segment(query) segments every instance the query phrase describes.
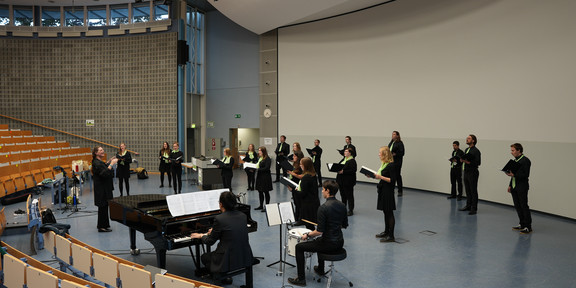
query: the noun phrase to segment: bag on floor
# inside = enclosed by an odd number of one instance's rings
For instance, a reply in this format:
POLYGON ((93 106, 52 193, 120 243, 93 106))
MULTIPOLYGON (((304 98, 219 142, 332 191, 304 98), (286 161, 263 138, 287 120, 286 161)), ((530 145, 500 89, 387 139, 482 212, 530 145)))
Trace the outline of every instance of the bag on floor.
POLYGON ((144 168, 137 168, 135 169, 137 176, 137 178, 140 179, 147 179, 149 178, 147 172, 144 168))

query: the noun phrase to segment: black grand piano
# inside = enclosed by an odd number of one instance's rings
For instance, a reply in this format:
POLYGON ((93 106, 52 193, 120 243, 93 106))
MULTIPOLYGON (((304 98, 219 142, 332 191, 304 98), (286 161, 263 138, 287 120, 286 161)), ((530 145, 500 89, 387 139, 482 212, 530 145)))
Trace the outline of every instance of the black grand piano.
MULTIPOLYGON (((185 247, 189 248, 195 263, 197 269, 201 268, 200 255, 200 251, 201 241, 189 237, 192 232, 205 233, 212 227, 214 217, 222 212, 218 210, 197 214, 174 217, 169 213, 166 197, 168 195, 156 194, 146 194, 142 195, 136 195, 117 197, 109 201, 110 218, 129 227, 130 243, 130 251, 133 256, 139 254, 139 249, 136 248, 136 231, 142 232, 145 239, 153 244, 156 252, 157 262, 157 267, 166 269, 166 251, 185 247), (195 245, 195 256, 192 252, 191 246, 195 245)), ((247 215, 249 232, 253 232, 257 231, 257 222, 251 219, 250 210, 250 206, 245 204, 238 203, 236 209, 247 215)))

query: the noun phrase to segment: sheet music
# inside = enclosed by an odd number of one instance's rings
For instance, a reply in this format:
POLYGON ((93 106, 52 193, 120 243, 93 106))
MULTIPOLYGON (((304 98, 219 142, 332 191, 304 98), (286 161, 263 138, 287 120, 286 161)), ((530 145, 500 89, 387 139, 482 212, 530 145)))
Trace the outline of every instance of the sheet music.
POLYGON ((330 170, 331 170, 334 163, 328 163, 327 165, 329 169, 330 170))
POLYGON ((278 205, 282 222, 283 223, 295 222, 295 218, 291 202, 282 202, 278 204, 278 205))
POLYGON ((221 193, 230 190, 226 189, 219 189, 215 190, 212 190, 181 194, 170 195, 166 196, 166 199, 170 213, 174 217, 185 215, 195 214, 210 211, 219 210, 219 198, 221 193))
POLYGON ((297 187, 298 185, 297 183, 293 181, 288 178, 283 176, 282 178, 287 182, 293 185, 293 187, 297 187))
POLYGON ((277 202, 272 204, 266 204, 266 213, 268 220, 268 225, 270 226, 274 226, 282 224, 282 222, 279 209, 278 210, 278 206, 277 202))
POLYGON ((257 169, 258 168, 256 163, 245 162, 244 161, 243 166, 244 169, 249 168, 257 169))

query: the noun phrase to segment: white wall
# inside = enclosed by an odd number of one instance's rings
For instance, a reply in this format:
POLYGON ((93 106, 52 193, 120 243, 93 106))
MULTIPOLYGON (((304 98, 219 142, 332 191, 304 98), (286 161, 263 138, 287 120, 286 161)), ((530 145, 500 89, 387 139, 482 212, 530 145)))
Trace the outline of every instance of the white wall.
POLYGON ((576 43, 574 36, 576 1, 562 1, 508 0, 504 1, 403 0, 341 17, 279 30, 279 131, 293 141, 310 142, 320 137, 326 156, 324 162, 340 160, 334 149, 343 147, 345 135, 351 135, 359 153, 358 162, 362 165, 378 167, 377 148, 388 143, 392 129, 401 131, 407 151, 403 171, 406 187, 443 192, 449 192, 449 172, 448 159, 453 139, 462 143, 469 133, 477 134, 482 155, 479 188, 480 198, 510 205, 512 200, 505 191, 509 178, 498 171, 509 159, 509 145, 517 141, 524 145, 526 156, 532 159, 530 203, 532 209, 575 218, 576 186, 571 178, 576 148, 576 133, 572 132, 576 117, 572 111, 575 107, 576 43))

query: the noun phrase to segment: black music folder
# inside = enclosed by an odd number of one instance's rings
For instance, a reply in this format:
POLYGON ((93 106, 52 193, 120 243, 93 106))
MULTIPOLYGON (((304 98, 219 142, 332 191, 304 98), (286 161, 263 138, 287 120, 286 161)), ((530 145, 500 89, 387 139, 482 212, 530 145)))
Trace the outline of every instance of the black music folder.
POLYGON ((471 161, 473 158, 472 154, 464 154, 460 157, 462 160, 471 161))
POLYGON ((219 168, 223 168, 221 167, 225 166, 225 163, 224 163, 218 159, 213 159, 215 160, 211 161, 213 165, 215 165, 219 168))
POLYGON ((293 165, 288 162, 289 161, 285 159, 283 160, 279 163, 283 169, 289 171, 293 171, 294 169, 293 165))
POLYGON ((315 156, 313 152, 314 152, 314 150, 309 148, 306 148, 307 152, 311 157, 315 156))
POLYGON ((291 154, 287 156, 286 155, 286 160, 291 161, 293 161, 293 156, 295 155, 291 154))
POLYGON ((341 171, 344 167, 344 164, 334 163, 328 163, 326 164, 330 172, 337 172, 341 171))
POLYGON ((371 178, 375 178, 375 174, 377 174, 377 172, 365 166, 362 166, 359 172, 371 178))
POLYGON ((177 161, 180 161, 182 158, 182 156, 180 156, 176 158, 167 158, 171 161, 175 161, 173 162, 177 161))
POLYGON ((335 149, 343 156, 344 156, 344 149, 335 149))
POLYGON ((448 161, 453 162, 460 162, 461 157, 457 156, 454 156, 448 159, 450 160, 448 161))
POLYGON ((286 186, 287 187, 291 188, 293 191, 297 186, 298 184, 294 182, 286 177, 281 177, 280 182, 282 184, 286 186))
POLYGON ((511 159, 511 160, 507 161, 509 162, 500 170, 502 171, 506 173, 506 172, 510 172, 515 174, 517 172, 519 164, 518 166, 518 163, 516 161, 511 159))

